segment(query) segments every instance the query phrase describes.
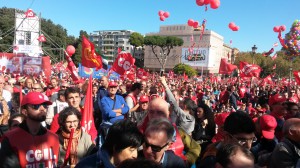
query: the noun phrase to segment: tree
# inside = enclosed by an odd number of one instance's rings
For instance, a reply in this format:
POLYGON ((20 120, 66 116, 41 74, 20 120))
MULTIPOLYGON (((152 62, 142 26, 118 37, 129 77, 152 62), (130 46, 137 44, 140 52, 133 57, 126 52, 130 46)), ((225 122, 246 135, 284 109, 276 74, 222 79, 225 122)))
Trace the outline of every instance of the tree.
POLYGON ((174 73, 177 74, 184 74, 182 73, 186 72, 184 73, 190 77, 197 75, 197 71, 189 65, 188 65, 182 63, 175 65, 175 67, 173 69, 174 73))
POLYGON ((164 71, 166 64, 167 61, 170 56, 170 50, 177 46, 182 46, 183 44, 183 40, 177 37, 171 36, 146 36, 144 39, 144 45, 149 46, 150 46, 153 53, 157 59, 161 66, 161 70, 164 71))
MULTIPOLYGON (((139 47, 143 47, 144 43, 144 37, 139 33, 135 32, 131 34, 129 39, 129 43, 133 46, 133 57, 135 54, 136 48, 139 47)), ((143 60, 142 59, 138 59, 137 61, 136 59, 136 63, 135 61, 136 66, 141 67, 143 67, 143 62, 142 64, 143 60)))
MULTIPOLYGON (((280 77, 288 77, 290 72, 290 68, 291 66, 293 70, 295 70, 299 71, 300 67, 300 58, 298 57, 293 57, 285 55, 285 51, 279 51, 275 54, 277 54, 277 58, 274 60, 271 59, 271 57, 265 57, 261 55, 263 54, 257 53, 255 54, 253 58, 254 58, 254 64, 255 64, 259 65, 262 69, 262 73, 261 71, 260 77, 263 78, 271 74, 275 74, 275 76, 280 77), (273 69, 273 68, 276 63, 276 69, 273 69)), ((239 68, 239 62, 242 61, 250 63, 252 63, 252 56, 250 52, 242 52, 237 54, 237 56, 234 64, 238 66, 239 68)))

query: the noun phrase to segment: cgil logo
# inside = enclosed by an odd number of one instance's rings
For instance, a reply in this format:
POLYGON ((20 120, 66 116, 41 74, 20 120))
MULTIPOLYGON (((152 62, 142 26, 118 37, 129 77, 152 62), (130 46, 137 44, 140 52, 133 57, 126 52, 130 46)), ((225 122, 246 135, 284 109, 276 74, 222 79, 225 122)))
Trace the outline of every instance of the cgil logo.
POLYGON ((49 160, 54 160, 58 157, 52 152, 54 151, 50 148, 45 148, 47 149, 39 150, 40 149, 34 150, 30 150, 26 152, 26 160, 29 162, 38 162, 42 160, 46 161, 49 160))

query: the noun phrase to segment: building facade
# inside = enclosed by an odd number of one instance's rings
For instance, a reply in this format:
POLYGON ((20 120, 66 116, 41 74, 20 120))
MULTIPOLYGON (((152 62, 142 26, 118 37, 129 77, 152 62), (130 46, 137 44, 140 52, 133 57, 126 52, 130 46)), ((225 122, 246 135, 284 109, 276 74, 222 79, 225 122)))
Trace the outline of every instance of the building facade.
POLYGON ((134 32, 130 30, 102 30, 100 31, 94 31, 92 34, 91 32, 89 37, 92 42, 97 46, 104 55, 108 57, 108 63, 112 63, 117 56, 118 52, 120 49, 126 52, 132 53, 133 49, 129 42, 130 35, 134 32))
MULTIPOLYGON (((182 46, 176 47, 173 48, 170 53, 165 67, 165 71, 171 70, 176 64, 181 63, 187 64, 191 66, 195 69, 201 74, 214 73, 218 73, 221 58, 228 58, 230 63, 233 58, 232 57, 233 49, 228 45, 224 44, 224 39, 222 36, 211 30, 204 30, 203 34, 201 29, 195 29, 185 24, 182 25, 171 25, 161 26, 159 33, 149 33, 145 36, 157 35, 162 36, 175 36, 182 39, 184 42, 182 46)), ((161 66, 159 62, 154 54, 150 46, 145 46, 144 65, 146 69, 157 71, 161 71, 161 66)), ((158 55, 165 54, 157 50, 155 51, 158 55)))

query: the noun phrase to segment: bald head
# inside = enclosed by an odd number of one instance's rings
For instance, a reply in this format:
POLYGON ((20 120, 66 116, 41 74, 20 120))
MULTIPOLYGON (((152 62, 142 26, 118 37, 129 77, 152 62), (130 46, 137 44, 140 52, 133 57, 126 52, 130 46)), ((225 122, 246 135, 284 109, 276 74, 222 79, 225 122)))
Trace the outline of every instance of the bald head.
POLYGON ((162 117, 169 118, 169 104, 163 99, 159 97, 159 98, 154 99, 151 101, 150 101, 148 109, 148 115, 149 119, 162 117))
POLYGON ((295 137, 300 137, 300 119, 298 118, 293 118, 286 120, 283 127, 283 132, 285 136, 292 139, 293 140, 295 140, 295 137))
POLYGON ((106 76, 102 76, 101 80, 100 81, 100 85, 106 88, 108 87, 108 78, 106 76))
POLYGON ((3 89, 4 89, 10 92, 11 93, 13 93, 13 87, 9 85, 5 85, 3 89))

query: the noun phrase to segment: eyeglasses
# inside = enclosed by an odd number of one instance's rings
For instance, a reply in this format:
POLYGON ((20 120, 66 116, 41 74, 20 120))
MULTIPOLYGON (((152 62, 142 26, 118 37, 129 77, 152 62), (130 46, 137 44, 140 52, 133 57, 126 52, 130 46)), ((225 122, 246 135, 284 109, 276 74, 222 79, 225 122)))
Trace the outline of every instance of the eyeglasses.
POLYGON ((248 139, 240 137, 236 137, 231 134, 228 133, 228 135, 232 137, 234 139, 241 145, 243 145, 249 142, 252 143, 254 143, 258 140, 256 139, 258 138, 254 137, 250 139, 248 139))
POLYGON ((169 144, 169 142, 168 142, 164 145, 162 147, 150 144, 146 141, 145 140, 145 144, 144 142, 146 148, 148 148, 150 146, 152 151, 155 152, 159 152, 169 144))
POLYGON ((64 123, 69 124, 75 123, 73 124, 75 124, 79 122, 78 120, 73 120, 75 121, 67 121, 64 123))
POLYGON ((37 90, 42 88, 32 88, 32 90, 37 90))
POLYGON ((67 88, 67 86, 61 86, 61 88, 67 88))
POLYGON ((39 106, 43 106, 46 110, 48 107, 48 105, 44 103, 43 104, 39 104, 33 105, 34 104, 29 105, 35 110, 37 110, 41 107, 39 106))

